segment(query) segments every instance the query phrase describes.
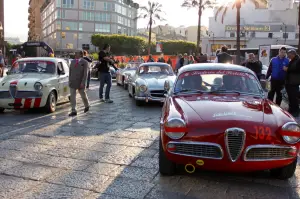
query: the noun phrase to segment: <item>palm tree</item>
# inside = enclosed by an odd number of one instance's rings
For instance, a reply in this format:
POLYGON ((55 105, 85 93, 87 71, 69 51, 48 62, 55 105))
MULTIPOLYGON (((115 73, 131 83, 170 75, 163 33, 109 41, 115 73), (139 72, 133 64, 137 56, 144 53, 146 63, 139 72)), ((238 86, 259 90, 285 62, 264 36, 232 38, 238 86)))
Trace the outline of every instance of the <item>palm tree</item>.
MULTIPOLYGON (((215 20, 217 19, 218 15, 223 10, 221 22, 223 23, 224 19, 229 8, 229 6, 232 6, 232 9, 236 8, 236 23, 237 29, 236 31, 237 35, 236 44, 237 48, 236 55, 236 63, 239 64, 240 64, 240 25, 240 12, 242 4, 242 3, 246 3, 246 0, 234 0, 230 3, 227 3, 219 7, 215 15, 215 20)), ((257 8, 261 5, 259 4, 267 4, 267 0, 247 0, 251 2, 255 5, 256 9, 257 8)))
POLYGON ((184 0, 182 7, 193 8, 197 8, 198 10, 198 22, 197 39, 197 51, 201 53, 200 43, 201 37, 201 21, 203 10, 205 10, 207 8, 213 8, 214 3, 215 5, 215 0, 184 0))
POLYGON ((140 7, 141 12, 142 11, 138 17, 136 18, 141 18, 150 20, 148 22, 147 29, 149 29, 148 42, 148 55, 150 55, 151 49, 151 41, 152 29, 152 25, 156 23, 156 20, 160 21, 164 21, 164 20, 161 16, 162 12, 163 14, 162 8, 162 4, 155 2, 148 1, 148 6, 146 7, 140 7))

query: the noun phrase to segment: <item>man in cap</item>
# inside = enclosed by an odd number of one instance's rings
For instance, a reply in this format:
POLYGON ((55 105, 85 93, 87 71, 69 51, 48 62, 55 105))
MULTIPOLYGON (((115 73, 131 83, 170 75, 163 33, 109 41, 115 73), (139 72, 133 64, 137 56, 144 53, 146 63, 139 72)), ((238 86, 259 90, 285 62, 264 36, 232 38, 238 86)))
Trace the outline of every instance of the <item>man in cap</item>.
POLYGON ((289 101, 289 112, 296 118, 299 114, 299 110, 298 97, 300 81, 300 60, 299 56, 294 49, 288 51, 288 56, 290 60, 288 66, 284 67, 283 70, 286 71, 286 77, 285 86, 287 93, 289 101))

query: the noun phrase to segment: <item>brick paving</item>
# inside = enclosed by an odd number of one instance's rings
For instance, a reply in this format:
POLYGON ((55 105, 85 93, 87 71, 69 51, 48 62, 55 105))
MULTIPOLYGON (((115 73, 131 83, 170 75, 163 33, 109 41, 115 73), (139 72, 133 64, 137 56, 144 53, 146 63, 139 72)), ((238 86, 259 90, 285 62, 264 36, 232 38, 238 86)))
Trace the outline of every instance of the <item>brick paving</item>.
POLYGON ((99 102, 97 98, 98 82, 93 82, 89 95, 92 106, 91 111, 87 114, 83 114, 82 106, 77 117, 68 118, 69 104, 60 105, 56 113, 48 115, 37 111, 22 112, 18 111, 10 111, 0 116, 0 198, 11 199, 19 198, 26 199, 57 199, 61 198, 112 199, 138 198, 157 199, 163 198, 178 199, 211 198, 216 199, 223 198, 264 198, 279 199, 299 198, 300 188, 300 171, 298 167, 295 177, 287 181, 283 181, 270 178, 268 172, 262 172, 247 174, 235 174, 200 171, 188 176, 182 169, 177 176, 169 177, 161 177, 158 172, 158 150, 159 120, 161 112, 161 105, 151 104, 144 107, 136 107, 126 91, 116 86, 112 87, 112 97, 116 103, 112 104, 104 104, 99 102))

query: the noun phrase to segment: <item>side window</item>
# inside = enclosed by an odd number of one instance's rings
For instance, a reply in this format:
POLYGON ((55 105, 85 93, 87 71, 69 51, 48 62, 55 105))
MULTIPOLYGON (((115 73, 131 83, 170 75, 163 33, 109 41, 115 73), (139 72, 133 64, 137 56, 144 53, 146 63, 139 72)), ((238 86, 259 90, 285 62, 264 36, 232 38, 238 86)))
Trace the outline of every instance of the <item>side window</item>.
POLYGON ((57 69, 57 74, 59 75, 63 74, 61 73, 64 72, 64 69, 61 61, 60 63, 59 61, 57 69))
POLYGON ((69 73, 69 67, 67 63, 63 62, 63 69, 66 75, 67 74, 69 73))

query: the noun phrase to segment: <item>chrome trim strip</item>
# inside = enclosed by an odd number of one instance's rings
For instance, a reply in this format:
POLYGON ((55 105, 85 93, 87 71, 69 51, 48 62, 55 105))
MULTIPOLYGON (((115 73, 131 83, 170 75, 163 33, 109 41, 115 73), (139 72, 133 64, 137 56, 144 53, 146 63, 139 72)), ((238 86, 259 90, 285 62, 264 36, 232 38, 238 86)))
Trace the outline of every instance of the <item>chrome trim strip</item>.
POLYGON ((146 101, 146 98, 149 100, 147 101, 151 101, 164 102, 165 98, 157 98, 149 97, 141 97, 135 96, 134 98, 137 100, 146 101))
POLYGON ((231 161, 232 162, 236 162, 240 157, 244 148, 246 136, 246 134, 245 130, 240 128, 235 127, 233 128, 229 128, 225 130, 225 137, 224 135, 225 141, 225 145, 228 155, 228 156, 231 161), (229 149, 228 144, 228 132, 230 131, 238 131, 242 133, 243 134, 243 138, 241 146, 241 149, 235 160, 232 159, 229 149))
POLYGON ((219 144, 207 142, 201 142, 187 141, 179 142, 171 141, 167 143, 167 145, 172 144, 178 144, 195 145, 199 145, 214 146, 219 148, 221 153, 221 157, 219 158, 215 158, 202 156, 198 156, 190 155, 179 153, 173 152, 168 150, 168 152, 172 154, 184 156, 191 157, 201 158, 212 159, 219 160, 223 159, 224 155, 223 149, 222 148, 219 144))
POLYGON ((264 145, 258 144, 260 145, 253 145, 249 146, 245 149, 243 157, 244 161, 250 162, 253 161, 257 162, 260 161, 271 161, 282 160, 286 160, 295 158, 296 157, 285 158, 281 158, 265 159, 247 159, 247 154, 249 151, 250 150, 254 148, 275 148, 292 149, 296 149, 297 151, 297 148, 293 146, 289 146, 273 145, 264 145))

